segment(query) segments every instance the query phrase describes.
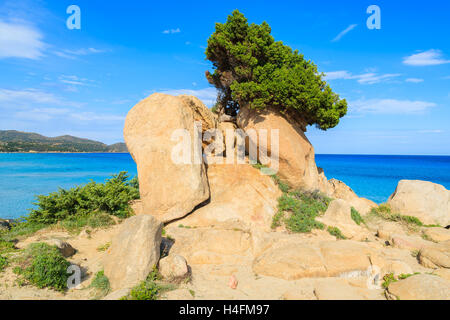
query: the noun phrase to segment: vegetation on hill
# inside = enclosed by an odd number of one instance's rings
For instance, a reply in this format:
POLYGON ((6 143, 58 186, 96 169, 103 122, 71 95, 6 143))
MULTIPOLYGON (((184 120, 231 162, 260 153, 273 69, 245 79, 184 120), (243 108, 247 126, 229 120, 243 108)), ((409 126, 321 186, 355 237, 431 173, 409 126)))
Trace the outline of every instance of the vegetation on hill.
POLYGON ((0 152, 128 152, 125 143, 117 143, 109 146, 103 143, 91 140, 79 138, 67 135, 56 137, 47 137, 34 133, 28 133, 11 130, 0 131, 0 152))
POLYGON ((265 22, 259 25, 253 23, 249 25, 244 15, 236 9, 228 18, 226 23, 216 23, 215 31, 208 40, 208 45, 205 53, 208 60, 213 63, 214 73, 206 72, 207 80, 218 89, 219 95, 215 110, 222 114, 236 115, 241 105, 254 109, 276 108, 282 113, 288 114, 290 118, 304 127, 308 125, 315 125, 319 128, 325 130, 336 126, 347 111, 347 102, 338 96, 323 79, 323 74, 319 73, 316 65, 301 54, 273 38, 270 26, 265 22))

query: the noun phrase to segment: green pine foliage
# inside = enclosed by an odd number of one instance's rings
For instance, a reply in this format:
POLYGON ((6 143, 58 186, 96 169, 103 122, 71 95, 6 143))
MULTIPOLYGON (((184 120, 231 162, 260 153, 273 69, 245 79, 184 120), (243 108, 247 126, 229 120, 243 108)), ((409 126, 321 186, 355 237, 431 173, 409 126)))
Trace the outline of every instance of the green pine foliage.
POLYGON ((319 128, 325 130, 336 126, 347 111, 347 102, 338 96, 323 79, 323 74, 318 72, 317 66, 311 61, 306 59, 298 50, 293 50, 279 41, 275 41, 271 33, 271 28, 265 21, 260 25, 249 23, 243 14, 236 9, 228 18, 226 23, 216 23, 215 32, 210 36, 205 54, 207 59, 213 63, 214 73, 206 72, 207 80, 219 90, 218 102, 215 109, 223 110, 227 114, 236 115, 241 105, 254 109, 264 109, 268 107, 274 107, 282 113, 287 113, 293 119, 304 127, 308 125, 315 125, 319 128))

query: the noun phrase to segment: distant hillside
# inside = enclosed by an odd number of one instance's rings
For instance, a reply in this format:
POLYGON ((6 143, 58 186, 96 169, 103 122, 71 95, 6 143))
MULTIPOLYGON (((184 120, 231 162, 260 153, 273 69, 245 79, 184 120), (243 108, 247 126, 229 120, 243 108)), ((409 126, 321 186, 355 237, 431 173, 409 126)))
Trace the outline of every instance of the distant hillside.
POLYGON ((128 152, 125 143, 117 143, 109 146, 100 142, 66 135, 57 137, 47 137, 34 133, 29 133, 12 130, 0 130, 0 152, 118 152, 128 152))

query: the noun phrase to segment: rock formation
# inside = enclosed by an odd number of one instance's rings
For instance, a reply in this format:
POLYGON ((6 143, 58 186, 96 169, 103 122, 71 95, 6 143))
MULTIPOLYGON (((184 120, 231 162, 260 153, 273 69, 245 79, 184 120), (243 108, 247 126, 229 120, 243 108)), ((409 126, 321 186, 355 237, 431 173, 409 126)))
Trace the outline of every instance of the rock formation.
POLYGON ((429 225, 438 224, 444 227, 450 225, 450 191, 446 189, 442 186, 431 182, 415 180, 401 180, 398 185, 395 191, 390 197, 388 203, 391 207, 393 211, 406 215, 416 217, 425 224, 429 225))
POLYGON ((125 122, 124 137, 128 148, 137 165, 142 203, 142 213, 153 215, 163 222, 173 220, 184 216, 190 212, 198 205, 209 198, 209 188, 207 180, 205 167, 202 161, 201 152, 196 154, 194 146, 194 121, 197 120, 203 123, 202 129, 206 129, 214 124, 213 117, 208 109, 197 99, 193 97, 176 97, 164 94, 155 93, 134 106, 128 114, 125 122), (186 144, 180 141, 183 132, 189 133, 187 149, 187 159, 182 159, 182 155, 177 154, 173 156, 178 157, 175 162, 172 155, 177 146, 182 147, 186 144), (172 137, 178 132, 181 136, 172 137))

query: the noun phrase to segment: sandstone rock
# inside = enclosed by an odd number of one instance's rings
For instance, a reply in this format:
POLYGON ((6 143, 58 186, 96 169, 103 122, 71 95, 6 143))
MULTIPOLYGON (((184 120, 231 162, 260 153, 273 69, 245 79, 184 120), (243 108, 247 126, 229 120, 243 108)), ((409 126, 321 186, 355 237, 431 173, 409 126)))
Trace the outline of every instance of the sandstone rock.
POLYGON ((125 297, 129 294, 130 290, 129 288, 124 288, 112 292, 110 293, 106 296, 101 299, 104 300, 119 300, 124 297, 125 297))
POLYGON ((130 288, 136 285, 141 281, 146 279, 147 276, 158 262, 160 255, 160 249, 162 228, 162 224, 150 215, 142 215, 129 218, 123 222, 118 233, 113 239, 111 246, 107 251, 103 261, 104 271, 110 282, 112 290, 126 288, 130 288))
POLYGON ((392 234, 391 237, 390 243, 395 247, 400 249, 404 249, 412 251, 416 250, 420 250, 434 244, 432 242, 428 241, 425 240, 420 237, 416 236, 410 236, 402 234, 392 234))
MULTIPOLYGON (((271 130, 279 130, 279 168, 278 175, 293 187, 311 190, 319 189, 319 175, 315 160, 314 149, 301 128, 297 125, 290 123, 274 109, 268 108, 262 111, 252 110, 248 108, 242 107, 237 118, 237 125, 248 134, 250 129, 254 129, 259 137, 259 129, 267 130, 267 154, 271 155, 271 130)), ((260 146, 258 142, 251 139, 251 143, 260 146)))
POLYGON ((293 280, 308 277, 319 277, 350 276, 353 274, 365 274, 370 264, 369 255, 374 251, 363 243, 348 240, 338 241, 309 242, 293 240, 276 243, 256 258, 253 264, 253 271, 258 274, 275 277, 287 280, 293 280))
POLYGON ((423 248, 419 253, 419 262, 426 267, 431 268, 450 268, 450 241, 446 241, 448 242, 444 242, 423 248))
POLYGON ((442 278, 448 281, 450 281, 450 269, 445 268, 441 268, 434 271, 433 274, 434 274, 441 277, 442 278))
POLYGON ((272 221, 272 217, 277 211, 278 198, 281 196, 281 192, 270 176, 264 175, 258 170, 247 164, 215 164, 208 166, 208 177, 211 193, 211 197, 210 202, 176 223, 196 227, 220 226, 223 225, 233 228, 249 229, 255 227, 261 228, 269 231, 272 221))
POLYGON ((346 201, 353 207, 362 215, 367 214, 372 208, 377 207, 377 204, 370 200, 363 198, 358 197, 353 190, 349 187, 343 182, 335 179, 330 179, 328 182, 329 186, 328 191, 328 195, 336 199, 342 199, 346 201))
POLYGON ((181 281, 185 279, 189 276, 189 268, 186 261, 184 257, 176 254, 169 254, 167 257, 163 258, 159 261, 159 271, 162 277, 167 280, 177 282, 181 281))
POLYGON ((190 228, 186 225, 177 227, 172 225, 166 228, 168 234, 176 240, 171 249, 170 254, 177 254, 185 257, 189 265, 223 265, 243 264, 251 249, 251 238, 249 233, 239 230, 212 229, 206 228, 190 228))
POLYGON ((384 240, 390 241, 393 235, 404 235, 404 231, 402 227, 402 226, 397 223, 388 221, 384 221, 379 225, 376 236, 384 240))
POLYGON ((384 274, 388 274, 393 273, 396 278, 400 275, 405 274, 403 275, 409 274, 413 274, 413 270, 410 265, 402 261, 398 260, 394 260, 386 263, 386 264, 382 269, 382 273, 384 274))
POLYGON ((209 198, 209 188, 204 165, 202 159, 200 146, 194 147, 194 130, 194 121, 199 120, 207 126, 212 125, 212 120, 205 116, 210 111, 192 97, 178 97, 162 94, 154 94, 140 102, 130 110, 125 121, 124 136, 128 149, 136 163, 138 172, 143 213, 153 215, 161 221, 165 222, 182 217, 192 211, 196 206, 209 198), (191 143, 191 156, 184 162, 180 156, 183 144, 180 136, 173 138, 173 134, 180 133, 180 130, 185 130, 190 136, 186 143, 191 143))
POLYGON ((356 287, 351 285, 346 281, 342 279, 330 279, 330 280, 318 282, 314 291, 315 295, 316 295, 318 300, 368 300, 381 299, 381 290, 370 290, 365 288, 356 287))
POLYGON ((349 239, 362 240, 368 236, 368 232, 361 227, 357 225, 351 217, 351 206, 345 201, 341 199, 337 199, 332 201, 329 205, 324 215, 316 219, 316 220, 321 222, 329 226, 338 227, 341 231, 344 236, 349 239))
POLYGON ((439 224, 444 227, 450 225, 450 191, 446 189, 441 185, 426 181, 412 180, 401 180, 398 185, 395 191, 390 197, 388 203, 393 211, 405 215, 417 217, 419 219, 425 224, 431 225, 434 224, 439 224))
POLYGON ((426 237, 435 242, 442 242, 449 241, 450 239, 450 230, 448 229, 443 228, 439 227, 433 227, 429 228, 424 228, 423 233, 426 237))
POLYGON ((438 276, 425 274, 419 274, 397 282, 391 283, 388 288, 388 294, 391 299, 412 300, 450 300, 450 282, 438 276))
POLYGON ((65 257, 70 257, 76 253, 76 250, 67 242, 63 241, 59 239, 51 239, 43 241, 46 243, 53 246, 56 246, 64 258, 65 257))
POLYGON ((181 288, 183 289, 178 289, 166 292, 163 296, 163 299, 168 300, 194 300, 194 298, 191 292, 187 289, 181 288))

